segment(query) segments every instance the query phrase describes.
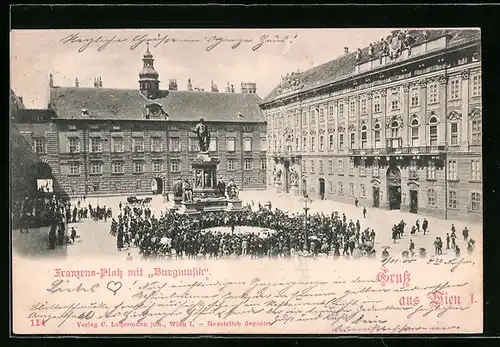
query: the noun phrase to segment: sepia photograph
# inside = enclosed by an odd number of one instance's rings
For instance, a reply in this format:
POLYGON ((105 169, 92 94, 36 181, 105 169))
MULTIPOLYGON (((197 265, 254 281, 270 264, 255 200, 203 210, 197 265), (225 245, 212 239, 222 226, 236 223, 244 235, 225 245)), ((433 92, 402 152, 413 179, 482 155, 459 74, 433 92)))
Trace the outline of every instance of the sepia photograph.
POLYGON ((382 28, 290 29, 152 29, 12 30, 10 34, 10 174, 14 332, 18 334, 257 334, 296 333, 349 334, 482 333, 483 253, 483 222, 481 36, 480 28, 382 28))

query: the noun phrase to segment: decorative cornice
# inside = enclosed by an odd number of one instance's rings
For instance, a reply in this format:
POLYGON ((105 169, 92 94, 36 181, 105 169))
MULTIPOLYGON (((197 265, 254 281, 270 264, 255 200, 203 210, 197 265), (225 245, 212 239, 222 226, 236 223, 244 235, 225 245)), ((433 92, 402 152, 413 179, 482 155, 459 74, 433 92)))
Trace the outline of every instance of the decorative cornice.
POLYGON ((454 111, 451 111, 448 115, 448 117, 447 115, 448 120, 460 120, 462 118, 462 114, 458 112, 454 111))
POLYGON ((410 85, 409 83, 405 83, 404 85, 403 83, 403 89, 406 94, 409 90, 410 86, 410 85))
POLYGON ((342 126, 338 126, 337 130, 339 131, 337 132, 344 132, 345 130, 345 128, 341 125, 342 126))
POLYGON ((466 69, 461 72, 461 76, 462 80, 466 80, 469 79, 470 74, 470 70, 468 69, 466 69))
POLYGON ((385 97, 387 94, 387 90, 385 89, 381 89, 379 92, 382 97, 385 97))
POLYGON ((348 131, 350 132, 354 132, 356 129, 354 124, 349 124, 348 131))
POLYGON ((440 76, 439 77, 439 83, 442 84, 447 84, 448 80, 448 77, 444 75, 440 76))
POLYGON ((427 88, 427 86, 428 80, 424 79, 420 80, 419 79, 418 83, 421 88, 427 88))
POLYGON ((372 100, 373 94, 372 92, 368 92, 366 95, 368 100, 372 100))
POLYGON ((479 119, 481 117, 482 113, 481 109, 479 108, 474 108, 469 114, 469 118, 472 119, 479 119))
POLYGON ((318 134, 325 134, 325 130, 322 128, 321 127, 318 131, 318 134))

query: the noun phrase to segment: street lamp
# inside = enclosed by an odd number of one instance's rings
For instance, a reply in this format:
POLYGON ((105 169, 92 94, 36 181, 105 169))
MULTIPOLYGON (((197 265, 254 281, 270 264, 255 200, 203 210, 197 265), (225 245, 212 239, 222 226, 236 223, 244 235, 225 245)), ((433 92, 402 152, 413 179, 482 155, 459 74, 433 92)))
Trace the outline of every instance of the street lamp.
POLYGON ((308 234, 307 236, 308 230, 308 210, 310 209, 310 205, 313 201, 311 200, 307 194, 305 194, 303 198, 302 197, 301 202, 303 202, 303 207, 305 214, 305 229, 304 233, 305 243, 305 248, 307 251, 308 247, 308 234))

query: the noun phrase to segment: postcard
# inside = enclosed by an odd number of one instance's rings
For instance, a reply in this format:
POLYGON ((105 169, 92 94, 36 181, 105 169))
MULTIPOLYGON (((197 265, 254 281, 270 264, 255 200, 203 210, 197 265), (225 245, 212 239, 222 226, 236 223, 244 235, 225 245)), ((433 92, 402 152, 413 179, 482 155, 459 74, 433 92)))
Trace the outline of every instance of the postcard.
POLYGON ((317 334, 330 335, 467 334, 483 332, 482 128, 481 31, 477 28, 398 28, 290 29, 175 29, 11 30, 10 80, 12 333, 17 335, 232 334, 317 334))

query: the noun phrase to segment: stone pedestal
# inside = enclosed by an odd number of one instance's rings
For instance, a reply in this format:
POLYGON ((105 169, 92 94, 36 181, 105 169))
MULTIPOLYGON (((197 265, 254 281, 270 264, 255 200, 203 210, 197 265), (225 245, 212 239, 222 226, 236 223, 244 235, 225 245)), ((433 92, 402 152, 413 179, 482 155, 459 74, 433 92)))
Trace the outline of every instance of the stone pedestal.
POLYGON ((241 211, 242 209, 242 201, 237 199, 233 199, 231 200, 227 200, 227 206, 226 211, 241 211))
POLYGON ((196 201, 192 201, 188 202, 182 201, 181 204, 180 208, 178 210, 179 213, 184 214, 197 214, 201 212, 198 209, 197 203, 196 201))
POLYGON ((170 210, 176 210, 180 209, 182 200, 182 198, 178 197, 174 197, 173 200, 173 204, 170 208, 170 210))

